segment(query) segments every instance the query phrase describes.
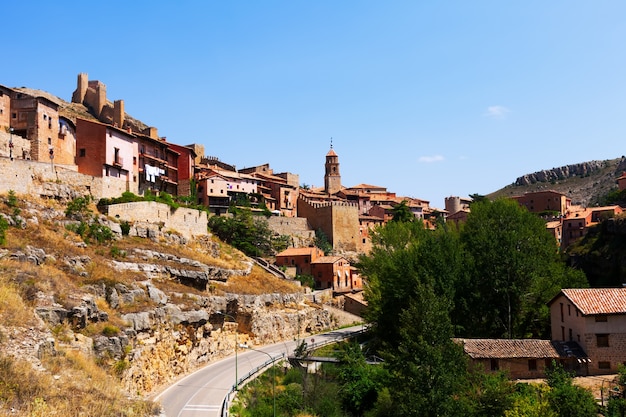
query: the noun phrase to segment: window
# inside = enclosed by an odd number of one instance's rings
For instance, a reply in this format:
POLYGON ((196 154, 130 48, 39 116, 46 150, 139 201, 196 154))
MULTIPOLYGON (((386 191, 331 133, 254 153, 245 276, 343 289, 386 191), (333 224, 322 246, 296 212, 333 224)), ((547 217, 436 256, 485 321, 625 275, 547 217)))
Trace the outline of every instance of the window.
POLYGON ((607 334, 596 334, 597 346, 598 347, 609 347, 609 335, 607 334))
POLYGON ((607 315, 600 314, 602 315, 596 315, 595 318, 595 322, 607 322, 607 315))
POLYGON ((86 150, 85 148, 81 148, 80 150, 79 148, 79 157, 85 157, 86 155, 86 150))
POLYGON ((571 328, 569 330, 569 341, 572 341, 573 339, 573 332, 571 328))
POLYGON ((560 312, 561 322, 565 321, 564 320, 564 316, 563 303, 560 303, 560 312))
POLYGON ((611 369, 611 366, 609 361, 601 361, 599 362, 598 363, 598 368, 601 369, 611 369))
POLYGON ((51 138, 48 138, 48 145, 51 145, 52 143, 51 138))
POLYGON ((531 371, 536 371, 537 369, 537 360, 535 359, 529 359, 528 362, 528 370, 531 371))
POLYGON ((499 369, 499 364, 498 359, 491 359, 490 362, 490 369, 493 371, 498 371, 499 369))
POLYGON ((567 305, 568 309, 568 316, 571 316, 571 305, 569 304, 567 305))

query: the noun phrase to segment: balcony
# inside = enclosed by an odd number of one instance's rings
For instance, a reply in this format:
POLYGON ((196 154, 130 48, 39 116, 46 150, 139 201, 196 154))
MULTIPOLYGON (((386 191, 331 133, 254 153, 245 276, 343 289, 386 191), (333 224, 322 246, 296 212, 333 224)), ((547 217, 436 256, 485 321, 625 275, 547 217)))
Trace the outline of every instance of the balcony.
POLYGON ((119 157, 115 157, 113 162, 113 166, 121 168, 124 165, 123 158, 118 156, 119 157))

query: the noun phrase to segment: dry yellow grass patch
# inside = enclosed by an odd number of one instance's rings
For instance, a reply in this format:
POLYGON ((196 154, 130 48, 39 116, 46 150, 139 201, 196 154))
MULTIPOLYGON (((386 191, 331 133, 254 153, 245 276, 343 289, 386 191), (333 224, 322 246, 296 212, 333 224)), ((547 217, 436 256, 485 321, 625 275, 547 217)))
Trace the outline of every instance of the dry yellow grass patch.
POLYGON ((249 276, 233 276, 224 284, 220 283, 216 284, 217 289, 225 292, 241 294, 257 295, 271 293, 279 293, 283 294, 301 292, 302 288, 293 283, 276 277, 266 272, 258 266, 254 266, 249 276))
POLYGON ((135 416, 140 417, 154 415, 155 405, 151 402, 128 399, 120 390, 116 380, 110 376, 90 359, 75 351, 67 351, 57 355, 44 358, 43 363, 47 372, 35 371, 29 363, 9 357, 0 357, 0 399, 0 415, 8 415, 21 417, 66 416, 135 416))

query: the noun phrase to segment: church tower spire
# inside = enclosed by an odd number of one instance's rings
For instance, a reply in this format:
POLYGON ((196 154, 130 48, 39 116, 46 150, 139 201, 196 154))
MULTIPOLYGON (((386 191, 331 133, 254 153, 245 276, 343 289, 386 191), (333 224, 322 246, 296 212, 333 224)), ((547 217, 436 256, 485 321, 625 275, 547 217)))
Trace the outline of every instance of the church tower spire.
POLYGON ((330 194, 334 194, 341 190, 341 178, 339 169, 339 165, 338 156, 333 149, 332 139, 331 137, 330 149, 326 156, 324 181, 325 187, 325 193, 330 194))

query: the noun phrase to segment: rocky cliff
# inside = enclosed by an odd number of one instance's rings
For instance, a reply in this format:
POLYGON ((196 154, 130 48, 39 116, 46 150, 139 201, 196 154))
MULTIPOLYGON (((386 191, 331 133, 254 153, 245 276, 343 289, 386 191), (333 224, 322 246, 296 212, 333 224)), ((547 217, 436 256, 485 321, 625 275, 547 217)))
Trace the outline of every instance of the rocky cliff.
POLYGON ((110 371, 126 392, 147 397, 165 384, 196 368, 233 352, 236 342, 262 345, 330 329, 338 325, 335 315, 307 301, 303 290, 293 282, 278 279, 268 274, 241 253, 209 236, 198 239, 185 239, 173 232, 157 231, 141 233, 145 225, 131 225, 131 232, 126 237, 114 220, 94 213, 81 221, 68 219, 64 202, 4 194, 0 199, 0 225, 4 223, 6 241, 0 248, 0 295, 10 290, 20 296, 12 309, 23 309, 26 317, 34 313, 28 320, 11 320, 16 313, 0 302, 0 346, 7 355, 26 360, 42 373, 48 373, 44 358, 69 351, 80 352, 110 371), (112 239, 101 242, 88 238, 87 230, 105 230, 111 230, 112 239))
POLYGON ((488 195, 489 198, 508 197, 524 194, 526 192, 549 190, 560 192, 572 199, 572 203, 576 205, 591 206, 599 204, 603 196, 616 187, 616 180, 626 169, 626 158, 622 157, 617 159, 600 161, 596 160, 568 165, 539 171, 518 177, 512 184, 488 195))

